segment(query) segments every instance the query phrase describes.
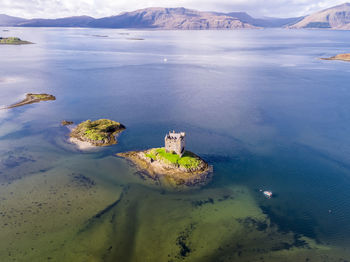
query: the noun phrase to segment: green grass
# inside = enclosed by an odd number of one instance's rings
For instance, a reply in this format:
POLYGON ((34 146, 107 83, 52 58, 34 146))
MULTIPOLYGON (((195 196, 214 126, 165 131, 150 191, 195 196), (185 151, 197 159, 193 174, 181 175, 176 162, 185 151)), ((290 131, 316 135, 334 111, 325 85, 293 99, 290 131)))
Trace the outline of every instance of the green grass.
POLYGON ((49 97, 48 95, 44 94, 31 94, 31 96, 35 97, 33 98, 41 99, 45 99, 49 97))
POLYGON ((146 156, 154 160, 156 160, 161 161, 166 163, 178 165, 187 169, 192 169, 196 168, 200 165, 201 161, 197 156, 190 152, 186 151, 185 152, 183 156, 181 157, 176 154, 172 153, 167 153, 164 148, 159 148, 157 149, 153 149, 146 154, 146 156))
POLYGON ((87 130, 86 129, 85 134, 84 136, 89 139, 96 141, 101 141, 108 138, 108 136, 104 133, 102 133, 98 131, 93 129, 94 130, 87 130))
POLYGON ((19 38, 15 37, 7 37, 9 38, 4 38, 0 39, 0 42, 3 43, 13 43, 21 41, 19 38))
POLYGON ((0 44, 28 44, 31 43, 27 41, 23 41, 19 38, 15 37, 8 37, 6 38, 0 38, 0 44))

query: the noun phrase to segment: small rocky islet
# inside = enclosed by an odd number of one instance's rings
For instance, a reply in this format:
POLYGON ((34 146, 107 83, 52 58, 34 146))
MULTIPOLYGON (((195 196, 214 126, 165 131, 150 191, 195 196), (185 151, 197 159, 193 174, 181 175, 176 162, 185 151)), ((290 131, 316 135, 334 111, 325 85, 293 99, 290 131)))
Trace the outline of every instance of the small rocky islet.
POLYGON ((74 122, 72 121, 63 120, 62 122, 61 120, 61 126, 69 126, 74 124, 74 122))
POLYGON ((191 187, 196 186, 202 186, 206 184, 211 180, 212 174, 212 167, 207 164, 203 159, 189 151, 185 151, 183 156, 181 157, 172 152, 166 152, 166 148, 154 148, 143 151, 134 151, 123 153, 118 153, 117 156, 127 159, 133 163, 139 170, 143 178, 149 178, 155 181, 159 181, 163 179, 171 186, 187 186, 191 187))
POLYGON ((45 101, 56 100, 56 97, 52 95, 48 94, 35 94, 29 93, 28 95, 27 93, 25 99, 19 102, 9 106, 5 107, 5 109, 9 109, 26 105, 36 103, 40 103, 38 102, 45 101))
POLYGON ((32 42, 21 40, 20 38, 16 37, 0 37, 0 45, 20 45, 33 44, 32 42))
POLYGON ((143 178, 147 177, 157 181, 165 181, 172 186, 201 186, 206 184, 211 180, 213 168, 201 158, 193 153, 185 150, 185 133, 176 133, 173 131, 165 136, 165 147, 159 148, 154 148, 142 151, 134 151, 116 154, 118 156, 127 159, 137 166, 143 178))
POLYGON ((327 58, 321 58, 321 60, 336 60, 350 62, 350 53, 345 53, 343 54, 339 54, 335 56, 327 58))
POLYGON ((107 119, 100 119, 95 121, 88 120, 83 122, 78 125, 71 131, 70 135, 70 139, 72 143, 78 144, 82 142, 90 144, 91 146, 100 147, 112 145, 117 143, 116 135, 120 133, 126 129, 125 126, 118 122, 107 119))

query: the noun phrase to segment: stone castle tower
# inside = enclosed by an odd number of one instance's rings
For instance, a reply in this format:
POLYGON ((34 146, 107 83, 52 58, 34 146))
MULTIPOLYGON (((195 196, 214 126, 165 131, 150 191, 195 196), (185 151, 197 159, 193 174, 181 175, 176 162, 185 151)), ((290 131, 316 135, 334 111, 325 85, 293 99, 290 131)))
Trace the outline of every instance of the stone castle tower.
POLYGON ((186 136, 185 132, 177 133, 176 134, 174 130, 173 132, 169 132, 165 137, 165 151, 169 153, 174 152, 180 156, 181 158, 185 151, 185 136, 186 136))

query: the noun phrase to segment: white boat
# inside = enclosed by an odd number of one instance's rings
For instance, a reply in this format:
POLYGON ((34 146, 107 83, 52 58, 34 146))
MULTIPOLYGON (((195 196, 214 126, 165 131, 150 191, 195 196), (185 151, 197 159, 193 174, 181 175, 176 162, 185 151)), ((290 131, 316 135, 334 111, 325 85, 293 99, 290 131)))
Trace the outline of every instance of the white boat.
POLYGON ((273 195, 271 191, 264 191, 263 193, 266 198, 270 199, 272 196, 273 195))

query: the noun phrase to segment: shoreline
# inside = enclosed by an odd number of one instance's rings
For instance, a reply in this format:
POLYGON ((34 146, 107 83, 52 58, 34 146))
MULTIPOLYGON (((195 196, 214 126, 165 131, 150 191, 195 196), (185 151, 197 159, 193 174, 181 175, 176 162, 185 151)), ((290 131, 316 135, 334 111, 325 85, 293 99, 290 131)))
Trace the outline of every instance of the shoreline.
POLYGON ((69 143, 75 145, 77 148, 78 149, 82 151, 96 151, 101 147, 95 146, 93 145, 88 142, 82 141, 78 139, 73 137, 69 137, 68 140, 69 143))

